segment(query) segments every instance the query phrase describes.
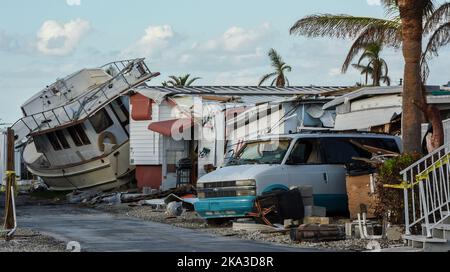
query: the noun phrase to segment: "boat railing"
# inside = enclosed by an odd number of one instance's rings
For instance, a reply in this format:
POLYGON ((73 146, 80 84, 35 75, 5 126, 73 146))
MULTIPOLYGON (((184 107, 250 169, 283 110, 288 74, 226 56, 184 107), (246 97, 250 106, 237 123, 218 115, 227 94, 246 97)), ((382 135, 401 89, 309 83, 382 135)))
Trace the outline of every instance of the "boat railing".
POLYGON ((152 73, 145 63, 143 58, 138 59, 119 61, 109 63, 101 67, 107 71, 112 77, 104 83, 74 100, 64 105, 38 113, 23 117, 12 126, 16 135, 16 140, 21 141, 31 134, 61 127, 84 119, 95 113, 107 104, 128 90, 141 84, 160 74, 158 73, 152 73))

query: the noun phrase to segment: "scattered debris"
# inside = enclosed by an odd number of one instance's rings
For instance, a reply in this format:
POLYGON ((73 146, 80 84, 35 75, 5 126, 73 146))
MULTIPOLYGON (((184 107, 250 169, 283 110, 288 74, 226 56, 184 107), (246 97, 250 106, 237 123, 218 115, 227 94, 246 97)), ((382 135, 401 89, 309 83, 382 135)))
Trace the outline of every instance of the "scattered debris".
POLYGON ((276 232, 285 231, 284 227, 274 227, 266 225, 254 223, 245 223, 233 222, 233 226, 232 227, 233 231, 245 231, 252 232, 271 233, 276 232))
POLYGON ((331 221, 329 217, 305 217, 303 220, 303 224, 313 224, 326 225, 330 224, 330 220, 331 221))
POLYGON ((403 226, 399 226, 395 225, 396 226, 388 226, 386 229, 386 238, 391 241, 398 241, 403 239, 402 237, 404 233, 405 228, 403 226))
POLYGON ((166 213, 169 217, 177 217, 182 215, 183 211, 182 202, 178 202, 174 201, 167 204, 166 213))
POLYGON ((291 229, 290 236, 291 240, 296 241, 304 241, 317 242, 326 241, 345 240, 345 231, 343 227, 339 225, 325 225, 309 224, 307 225, 302 225, 298 228, 291 229))
POLYGON ((358 213, 366 213, 368 218, 375 218, 375 208, 378 200, 376 196, 375 189, 376 188, 375 181, 376 180, 374 174, 370 173, 354 174, 350 172, 347 176, 346 180, 346 184, 348 200, 348 205, 351 219, 356 219, 358 213))

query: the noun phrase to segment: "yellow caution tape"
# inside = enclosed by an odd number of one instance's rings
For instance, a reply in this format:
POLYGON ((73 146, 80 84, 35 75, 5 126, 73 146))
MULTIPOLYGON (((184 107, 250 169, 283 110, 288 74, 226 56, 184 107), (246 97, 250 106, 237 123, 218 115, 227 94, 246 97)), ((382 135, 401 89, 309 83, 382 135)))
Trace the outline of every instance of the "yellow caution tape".
POLYGON ((384 188, 401 189, 408 189, 413 186, 412 185, 405 181, 404 180, 401 184, 393 185, 387 184, 383 185, 384 188))
POLYGON ((386 188, 401 189, 409 189, 417 185, 422 181, 427 181, 425 180, 429 179, 429 174, 445 165, 450 163, 450 154, 447 154, 447 155, 443 157, 432 165, 416 176, 415 179, 416 181, 413 183, 409 183, 406 181, 402 181, 402 183, 397 185, 384 185, 382 186, 386 188))

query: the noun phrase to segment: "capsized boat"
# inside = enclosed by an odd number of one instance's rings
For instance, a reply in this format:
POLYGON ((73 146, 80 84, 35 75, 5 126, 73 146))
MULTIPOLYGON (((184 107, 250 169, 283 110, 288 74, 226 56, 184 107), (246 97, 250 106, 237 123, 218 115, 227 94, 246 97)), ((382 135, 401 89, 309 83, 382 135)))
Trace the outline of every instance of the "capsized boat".
POLYGON ((129 164, 129 98, 125 94, 134 88, 143 84, 159 74, 150 72, 143 58, 109 63, 99 68, 89 69, 84 69, 57 81, 36 94, 23 104, 21 108, 24 116, 13 125, 16 136, 16 147, 23 149, 23 159, 29 171, 43 180, 51 190, 61 191, 86 189, 95 187, 100 190, 108 190, 126 183, 133 179, 134 167, 129 164))

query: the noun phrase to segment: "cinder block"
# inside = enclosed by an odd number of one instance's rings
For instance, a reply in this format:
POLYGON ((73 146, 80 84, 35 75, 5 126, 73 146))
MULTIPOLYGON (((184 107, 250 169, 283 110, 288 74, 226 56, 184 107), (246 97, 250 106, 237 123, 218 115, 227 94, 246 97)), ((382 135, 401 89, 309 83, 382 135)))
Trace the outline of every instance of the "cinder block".
POLYGON ((313 197, 304 197, 302 198, 303 202, 303 205, 306 206, 312 206, 314 205, 314 201, 313 197))
POLYGON ((325 207, 313 206, 305 206, 305 217, 326 217, 326 209, 325 207))
POLYGON ((302 197, 312 197, 313 195, 313 187, 309 185, 303 185, 301 186, 297 186, 290 189, 297 188, 300 190, 302 197))

